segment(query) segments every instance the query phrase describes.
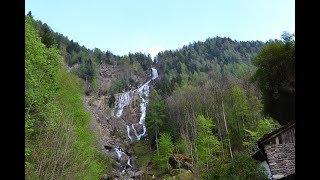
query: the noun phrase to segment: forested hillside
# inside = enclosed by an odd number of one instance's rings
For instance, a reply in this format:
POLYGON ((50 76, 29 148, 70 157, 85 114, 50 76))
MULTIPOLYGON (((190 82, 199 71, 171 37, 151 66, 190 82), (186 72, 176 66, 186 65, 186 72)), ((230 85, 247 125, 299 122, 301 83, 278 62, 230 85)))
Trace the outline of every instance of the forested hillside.
MULTIPOLYGON (((98 93, 101 94, 107 93, 100 88, 102 87, 98 87, 99 81, 100 72, 107 67, 113 67, 115 66, 120 67, 121 72, 117 78, 113 93, 121 92, 122 89, 127 89, 131 86, 137 85, 138 81, 131 76, 144 74, 147 70, 151 68, 152 62, 150 55, 146 55, 142 53, 130 53, 127 55, 121 56, 115 55, 109 51, 101 51, 98 47, 92 50, 80 45, 76 42, 61 34, 52 30, 46 23, 43 23, 39 20, 35 20, 34 24, 38 30, 41 41, 47 47, 53 46, 57 48, 64 59, 66 65, 69 70, 85 81, 85 89, 86 93, 90 93, 94 91, 104 91, 98 93)), ((32 18, 32 14, 30 13, 27 15, 32 18)))
POLYGON ((89 131, 88 127, 90 120, 90 115, 84 109, 82 100, 83 92, 83 86, 81 81, 75 76, 67 72, 63 62, 63 57, 59 55, 59 51, 55 46, 48 47, 42 43, 34 22, 30 17, 26 17, 25 24, 25 71, 25 84, 26 88, 25 103, 25 149, 26 158, 25 162, 26 174, 26 179, 97 179, 104 173, 108 158, 101 153, 97 148, 94 134, 89 131))
POLYGON ((30 12, 26 17, 25 79, 26 93, 25 113, 26 149, 26 179, 97 179, 101 177, 112 179, 122 178, 129 179, 150 179, 154 177, 158 179, 267 179, 263 168, 251 157, 258 149, 256 143, 262 136, 274 130, 280 126, 270 113, 271 99, 278 87, 288 85, 288 80, 294 72, 294 41, 288 33, 280 40, 264 42, 258 41, 236 41, 229 38, 214 37, 202 42, 195 42, 176 50, 167 50, 159 53, 153 60, 150 56, 139 52, 122 56, 115 55, 111 52, 98 49, 91 50, 83 46, 59 33, 55 32, 46 24, 34 19, 30 12))
POLYGON ((249 41, 241 42, 234 41, 229 38, 214 37, 216 38, 209 38, 203 42, 196 42, 177 50, 169 50, 159 53, 156 59, 157 63, 159 66, 159 71, 163 73, 161 94, 170 94, 174 88, 175 85, 180 85, 184 86, 190 82, 203 78, 209 73, 213 72, 218 75, 225 74, 229 74, 237 78, 241 78, 246 75, 251 71, 254 70, 251 60, 259 51, 265 43, 258 41, 249 41))
POLYGON ((250 78, 255 71, 252 61, 255 56, 262 48, 264 43, 258 41, 246 42, 237 42, 227 38, 216 37, 205 41, 191 44, 175 51, 167 51, 159 53, 156 59, 162 76, 151 93, 151 101, 147 116, 150 144, 156 151, 154 156, 157 172, 169 173, 171 167, 168 163, 170 158, 181 157, 192 160, 191 166, 183 167, 189 169, 202 179, 231 179, 236 178, 257 179, 264 178, 264 172, 250 156, 257 150, 255 142, 265 134, 279 127, 278 123, 263 113, 263 106, 260 92, 255 83, 250 82, 250 78))

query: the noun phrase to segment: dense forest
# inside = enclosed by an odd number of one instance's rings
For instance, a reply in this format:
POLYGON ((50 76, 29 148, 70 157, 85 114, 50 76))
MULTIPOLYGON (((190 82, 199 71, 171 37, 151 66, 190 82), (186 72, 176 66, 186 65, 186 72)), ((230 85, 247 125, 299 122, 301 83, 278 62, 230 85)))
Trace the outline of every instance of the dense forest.
POLYGON ((158 81, 151 95, 151 102, 147 116, 150 142, 150 146, 156 146, 159 152, 154 159, 159 168, 158 172, 169 172, 171 166, 166 166, 171 155, 175 156, 180 155, 193 159, 193 171, 199 177, 205 179, 256 178, 264 178, 263 172, 250 156, 257 150, 255 142, 265 134, 279 127, 278 123, 263 113, 263 105, 261 101, 261 94, 255 83, 251 83, 251 77, 256 69, 253 65, 252 60, 262 48, 264 43, 258 41, 248 42, 237 42, 227 38, 216 38, 208 39, 204 42, 198 42, 174 51, 167 51, 159 53, 156 60, 160 70, 163 74, 162 79, 158 81), (166 156, 166 162, 160 154, 165 154, 169 152, 166 156))
POLYGON ((251 157, 258 149, 256 143, 262 136, 280 127, 279 123, 272 118, 274 111, 270 111, 270 104, 275 94, 282 89, 286 88, 294 71, 294 40, 292 35, 285 32, 282 36, 282 40, 272 40, 266 43, 256 42, 242 42, 238 43, 227 38, 215 38, 192 44, 176 51, 166 51, 158 54, 157 62, 164 75, 151 94, 151 102, 147 116, 147 121, 149 132, 150 144, 156 151, 153 159, 157 166, 157 173, 161 172, 165 174, 170 172, 170 158, 177 156, 193 159, 192 171, 202 179, 262 179, 266 178, 263 171, 251 157))
POLYGON ((222 74, 229 74, 237 78, 241 78, 253 70, 253 66, 251 60, 262 47, 265 43, 258 41, 252 41, 240 42, 234 41, 229 38, 224 38, 217 37, 213 38, 209 38, 203 42, 196 42, 175 51, 165 51, 158 54, 156 61, 159 66, 159 71, 164 74, 162 81, 160 94, 170 94, 173 90, 176 84, 183 86, 191 82, 200 81, 201 78, 205 79, 208 74, 213 73, 219 76, 222 74))
POLYGON ((106 105, 111 109, 115 107, 117 94, 139 86, 151 67, 157 67, 160 76, 152 85, 146 114, 147 136, 132 146, 137 157, 136 167, 161 179, 169 179, 188 170, 192 175, 185 173, 182 179, 254 179, 267 179, 265 171, 251 156, 258 150, 256 143, 262 136, 280 127, 270 109, 272 96, 279 88, 284 87, 294 70, 294 54, 295 42, 292 35, 284 33, 281 40, 271 40, 267 42, 255 41, 236 41, 229 38, 214 37, 202 42, 195 42, 176 50, 168 50, 161 52, 153 59, 149 56, 139 52, 122 56, 115 55, 109 51, 103 51, 97 48, 91 50, 59 33, 55 32, 46 24, 34 19, 30 12, 25 19, 25 67, 26 71, 25 78, 26 93, 25 114, 26 147, 25 152, 26 179, 98 179, 104 174, 108 174, 114 166, 114 162, 99 149, 96 134, 88 129, 91 117, 83 104, 83 97, 107 97, 106 105), (106 68, 119 69, 118 75, 111 80, 110 86, 102 88, 103 74, 106 68))

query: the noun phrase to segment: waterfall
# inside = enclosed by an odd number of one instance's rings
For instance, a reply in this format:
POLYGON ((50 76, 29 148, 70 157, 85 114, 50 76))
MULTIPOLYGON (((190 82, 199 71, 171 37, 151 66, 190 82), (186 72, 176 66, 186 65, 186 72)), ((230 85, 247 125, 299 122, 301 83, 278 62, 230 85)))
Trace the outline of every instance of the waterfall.
MULTIPOLYGON (((141 100, 140 107, 140 109, 141 115, 138 123, 131 124, 131 128, 130 125, 126 125, 126 129, 128 138, 129 138, 132 142, 133 138, 130 134, 130 133, 132 129, 138 141, 139 140, 146 135, 146 127, 145 122, 148 99, 150 91, 149 83, 158 77, 158 73, 156 69, 155 68, 151 68, 151 79, 149 80, 137 89, 128 91, 121 94, 118 99, 115 111, 115 116, 117 117, 121 117, 123 112, 123 109, 131 103, 134 95, 134 93, 138 93, 141 100), (135 125, 139 125, 143 127, 143 131, 141 134, 136 131, 135 125)), ((124 174, 125 170, 129 167, 132 167, 131 162, 131 157, 127 154, 120 148, 115 146, 114 150, 117 157, 118 161, 123 162, 121 158, 128 158, 126 165, 122 171, 124 174)))
POLYGON ((120 161, 123 156, 123 155, 127 155, 128 159, 127 161, 127 165, 130 167, 132 167, 131 162, 130 156, 128 155, 124 152, 123 152, 121 148, 116 147, 115 149, 114 147, 117 157, 118 161, 120 161))
POLYGON ((146 112, 150 90, 149 83, 153 80, 157 78, 158 78, 158 73, 156 69, 155 68, 151 68, 151 79, 149 80, 137 89, 132 91, 132 90, 122 93, 119 97, 117 106, 116 117, 121 117, 124 107, 129 105, 131 102, 133 97, 133 93, 137 91, 142 102, 140 104, 140 109, 141 115, 138 123, 137 124, 142 125, 143 130, 144 131, 140 134, 139 135, 134 126, 135 124, 131 124, 131 129, 129 125, 126 125, 127 134, 128 138, 132 141, 133 139, 130 134, 130 130, 132 129, 137 139, 140 140, 146 133, 146 126, 145 124, 146 112))
POLYGON ((139 95, 142 100, 140 107, 141 115, 139 120, 139 124, 143 126, 143 133, 138 135, 137 138, 139 140, 145 135, 146 131, 145 120, 146 114, 147 102, 148 104, 147 98, 149 95, 149 84, 151 80, 150 80, 138 89, 139 95))
POLYGON ((132 166, 130 162, 130 158, 129 156, 127 163, 131 168, 132 166))
POLYGON ((156 69, 155 68, 151 68, 152 70, 152 80, 156 79, 158 77, 158 73, 156 69))
POLYGON ((120 160, 122 156, 122 152, 123 153, 120 148, 115 148, 115 151, 117 155, 118 160, 120 160))
POLYGON ((132 142, 132 138, 130 134, 130 126, 126 125, 127 129, 127 135, 132 142))
POLYGON ((124 107, 129 105, 132 99, 133 92, 131 91, 127 91, 120 95, 117 108, 118 108, 118 110, 116 114, 117 117, 120 117, 122 114, 124 107))

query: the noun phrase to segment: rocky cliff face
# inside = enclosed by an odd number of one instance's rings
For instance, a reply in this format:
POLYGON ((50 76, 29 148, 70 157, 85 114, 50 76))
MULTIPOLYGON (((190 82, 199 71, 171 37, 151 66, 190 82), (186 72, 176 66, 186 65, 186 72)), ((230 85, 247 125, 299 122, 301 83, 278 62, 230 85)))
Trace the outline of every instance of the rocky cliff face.
POLYGON ((144 83, 148 77, 149 73, 147 72, 137 72, 133 70, 129 67, 122 65, 123 66, 111 65, 106 65, 102 64, 99 69, 97 75, 98 80, 99 84, 98 94, 105 94, 109 91, 113 81, 119 79, 126 78, 130 77, 134 81, 140 84, 144 83))
MULTIPOLYGON (((115 179, 140 179, 143 172, 138 170, 134 165, 134 156, 132 156, 132 149, 131 144, 139 140, 146 135, 146 129, 144 121, 145 119, 149 93, 152 81, 157 78, 158 75, 156 70, 152 68, 147 75, 143 74, 140 76, 135 75, 131 76, 137 81, 141 83, 139 87, 125 92, 115 94, 116 101, 114 108, 109 108, 107 101, 111 98, 107 95, 98 95, 101 93, 85 96, 85 106, 92 114, 92 130, 96 132, 99 138, 99 144, 102 150, 116 162, 116 166, 111 175, 108 175, 108 178, 115 179)), ((121 72, 121 67, 102 67, 99 73, 99 91, 108 91, 111 86, 111 82, 119 77, 121 72)))

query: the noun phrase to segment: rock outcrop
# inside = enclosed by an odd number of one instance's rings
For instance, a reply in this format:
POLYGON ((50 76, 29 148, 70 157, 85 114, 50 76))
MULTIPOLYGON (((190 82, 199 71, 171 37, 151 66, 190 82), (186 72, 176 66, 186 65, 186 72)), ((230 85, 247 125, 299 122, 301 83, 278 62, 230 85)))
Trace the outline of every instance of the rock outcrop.
MULTIPOLYGON (((136 89, 121 93, 115 94, 116 101, 115 104, 115 108, 110 108, 107 104, 109 96, 100 94, 96 95, 89 95, 85 97, 85 107, 93 114, 93 120, 91 126, 92 130, 98 134, 100 147, 107 155, 116 161, 114 169, 110 175, 106 175, 101 179, 141 179, 144 173, 138 169, 134 168, 134 159, 131 154, 132 150, 131 143, 133 143, 137 140, 146 135, 146 128, 145 123, 146 109, 148 101, 149 89, 149 83, 158 76, 157 71, 153 68, 149 80, 136 89)), ((99 90, 104 89, 100 86, 107 86, 112 81, 108 77, 114 76, 109 69, 105 71, 100 72, 100 85, 99 90), (104 80, 105 77, 109 80, 104 80)))

